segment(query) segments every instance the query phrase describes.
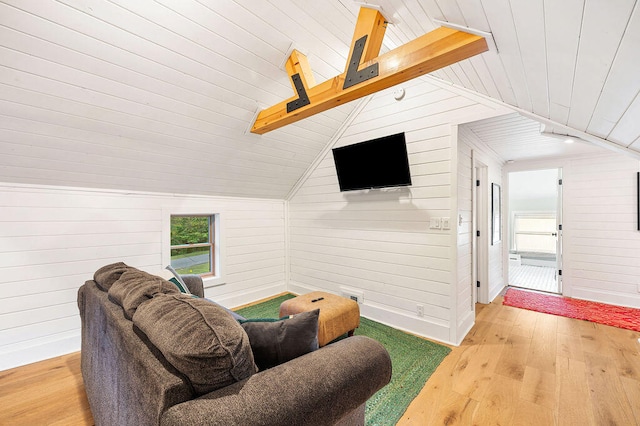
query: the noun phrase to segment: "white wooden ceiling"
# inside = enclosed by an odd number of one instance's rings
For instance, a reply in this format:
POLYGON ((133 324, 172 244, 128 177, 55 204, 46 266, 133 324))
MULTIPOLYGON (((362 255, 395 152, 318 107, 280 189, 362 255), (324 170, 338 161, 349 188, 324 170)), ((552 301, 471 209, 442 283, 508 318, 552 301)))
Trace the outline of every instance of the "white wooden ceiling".
POLYGON ((509 114, 462 125, 487 146, 504 162, 568 157, 602 153, 606 149, 583 140, 573 137, 549 136, 540 132, 542 128, 540 123, 516 113, 509 114), (569 139, 572 143, 566 143, 569 139))
MULTIPOLYGON (((257 110, 288 98, 293 94, 286 72, 280 67, 292 45, 307 55, 318 82, 343 72, 359 5, 351 0, 0 0, 0 181, 218 195, 284 198, 316 157, 346 121, 356 104, 351 103, 260 137, 246 133, 257 110)), ((636 0, 375 0, 390 21, 384 44, 390 50, 434 28, 436 19, 493 33, 498 49, 432 73, 434 77, 486 95, 533 114, 607 140, 640 154, 640 15, 636 0)))
POLYGON ((467 0, 391 1, 379 0, 388 16, 391 11, 391 19, 398 22, 386 31, 402 42, 434 27, 430 23, 435 19, 492 33, 499 52, 491 51, 433 73, 439 78, 489 96, 541 117, 612 142, 640 153, 640 13, 637 0, 467 0))

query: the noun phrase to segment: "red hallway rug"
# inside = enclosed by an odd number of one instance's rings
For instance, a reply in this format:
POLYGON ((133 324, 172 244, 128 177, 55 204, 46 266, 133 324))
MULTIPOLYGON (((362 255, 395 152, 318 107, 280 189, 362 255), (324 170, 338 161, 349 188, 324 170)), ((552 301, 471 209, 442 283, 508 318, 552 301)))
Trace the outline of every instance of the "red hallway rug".
POLYGON ((555 315, 584 320, 640 332, 640 309, 635 309, 576 299, 559 296, 549 295, 509 288, 506 293, 503 300, 504 305, 536 311, 555 315))

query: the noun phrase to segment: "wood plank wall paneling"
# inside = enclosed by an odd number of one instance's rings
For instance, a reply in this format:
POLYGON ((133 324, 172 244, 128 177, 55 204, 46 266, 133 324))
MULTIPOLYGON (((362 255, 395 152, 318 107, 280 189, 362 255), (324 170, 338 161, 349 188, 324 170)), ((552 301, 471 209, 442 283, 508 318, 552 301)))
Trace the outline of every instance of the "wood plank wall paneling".
POLYGON ((640 234, 637 230, 636 176, 640 168, 639 160, 602 150, 599 154, 594 154, 549 160, 519 162, 506 166, 506 171, 536 170, 562 167, 563 180, 563 292, 565 296, 618 305, 640 308, 639 278, 640 272, 640 234))
POLYGON ((207 289, 206 295, 227 306, 241 305, 285 290, 285 262, 284 201, 233 198, 184 196, 0 184, 0 316, 0 370, 74 351, 79 349, 80 322, 76 300, 78 288, 102 265, 120 261, 151 272, 163 268, 163 214, 177 207, 182 213, 191 209, 221 214, 225 264, 225 284, 207 289))
POLYGON ((564 244, 563 286, 567 295, 600 302, 640 308, 640 233, 637 228, 636 174, 640 169, 639 161, 616 154, 605 154, 597 157, 588 157, 570 160, 563 170, 564 244))
MULTIPOLYGON (((505 204, 504 199, 505 195, 502 177, 502 164, 493 162, 488 160, 489 170, 488 195, 489 200, 487 204, 490 212, 491 206, 491 183, 498 183, 501 187, 501 206, 502 210, 501 215, 501 241, 492 245, 489 237, 489 284, 488 293, 490 301, 497 297, 506 284, 503 276, 505 258, 503 254, 503 245, 506 241, 505 236, 505 212, 504 208, 505 204)), ((489 212, 488 217, 489 222, 488 229, 491 233, 491 215, 489 212)))
POLYGON ((331 152, 329 152, 289 201, 290 221, 290 260, 291 264, 290 291, 320 289, 340 294, 342 287, 364 292, 364 303, 360 309, 364 315, 422 335, 446 341, 456 340, 451 331, 453 305, 457 303, 456 296, 451 293, 457 266, 456 248, 452 246, 452 232, 456 232, 456 214, 452 203, 457 193, 452 176, 457 166, 451 162, 457 144, 452 135, 451 122, 473 120, 478 114, 493 115, 493 109, 434 86, 421 78, 406 88, 406 97, 400 102, 394 101, 391 89, 375 95, 335 145, 342 146, 398 132, 405 132, 413 185, 406 189, 359 191, 340 193, 331 152), (449 217, 453 225, 451 230, 429 230, 430 217, 449 217), (425 318, 418 318, 416 311, 417 304, 424 305, 425 318))
POLYGON ((457 190, 458 202, 458 214, 455 221, 457 232, 458 277, 457 288, 457 327, 464 326, 465 318, 471 314, 475 317, 475 305, 473 301, 473 294, 476 290, 474 286, 472 266, 473 262, 473 239, 476 238, 473 228, 473 192, 477 189, 473 180, 473 169, 472 146, 465 137, 464 129, 458 127, 458 170, 458 186, 457 190), (462 217, 462 224, 458 222, 458 217, 462 217))
MULTIPOLYGON (((462 216, 463 222, 462 226, 458 228, 458 274, 457 293, 458 313, 459 339, 464 336, 472 324, 469 320, 469 315, 475 312, 472 300, 475 287, 472 278, 472 241, 475 233, 472 228, 473 220, 473 191, 477 190, 472 179, 473 175, 473 157, 487 166, 489 182, 483 183, 489 187, 486 206, 488 207, 487 218, 491 219, 491 183, 496 183, 502 186, 504 195, 504 187, 502 183, 502 161, 495 156, 485 144, 463 125, 458 127, 458 214, 462 216)), ((506 284, 503 278, 503 255, 502 250, 503 242, 488 246, 489 276, 489 282, 483 284, 488 286, 487 293, 490 301, 496 297, 506 284)), ((492 229, 489 223, 488 230, 492 229)), ((504 231, 502 235, 505 242, 504 231)))

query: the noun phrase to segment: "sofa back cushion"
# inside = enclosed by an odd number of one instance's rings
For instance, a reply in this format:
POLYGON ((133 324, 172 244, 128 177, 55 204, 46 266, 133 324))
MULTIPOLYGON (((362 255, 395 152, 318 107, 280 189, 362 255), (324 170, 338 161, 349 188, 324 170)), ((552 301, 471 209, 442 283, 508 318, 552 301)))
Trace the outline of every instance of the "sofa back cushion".
POLYGON ((257 371, 247 334, 235 319, 221 307, 204 299, 181 294, 158 294, 151 300, 140 305, 133 316, 133 322, 147 337, 173 366, 187 377, 197 394, 201 395, 226 386, 249 377, 257 371))
POLYGON ((117 281, 112 284, 108 292, 109 298, 115 303, 122 307, 126 318, 132 319, 134 313, 139 306, 144 302, 152 298, 157 294, 163 293, 180 293, 177 287, 172 283, 158 276, 150 274, 134 268, 128 268, 117 281))
POLYGON ((100 289, 108 292, 110 288, 116 281, 120 279, 121 275, 131 267, 122 262, 116 262, 118 263, 109 264, 102 267, 97 270, 94 274, 94 280, 100 289))

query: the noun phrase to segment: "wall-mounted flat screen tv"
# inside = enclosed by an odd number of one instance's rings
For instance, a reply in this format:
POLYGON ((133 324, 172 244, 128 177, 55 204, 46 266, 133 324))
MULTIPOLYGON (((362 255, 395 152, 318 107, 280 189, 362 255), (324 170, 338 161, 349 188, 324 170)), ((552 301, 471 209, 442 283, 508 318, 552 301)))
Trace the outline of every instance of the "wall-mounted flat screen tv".
POLYGON ((407 186, 412 184, 406 146, 405 133, 400 133, 333 149, 333 154, 340 190, 344 191, 379 188, 402 186, 407 186))

